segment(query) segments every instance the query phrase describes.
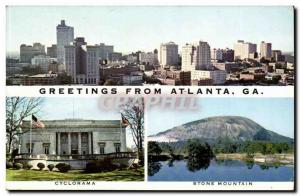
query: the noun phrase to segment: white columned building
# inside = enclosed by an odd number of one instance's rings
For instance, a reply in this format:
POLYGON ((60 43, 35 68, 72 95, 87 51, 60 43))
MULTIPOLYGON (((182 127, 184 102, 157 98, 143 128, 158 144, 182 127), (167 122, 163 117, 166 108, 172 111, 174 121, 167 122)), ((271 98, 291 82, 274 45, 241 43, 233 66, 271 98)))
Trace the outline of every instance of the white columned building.
MULTIPOLYGON (((59 156, 68 155, 70 156, 75 155, 91 155, 115 153, 122 152, 126 152, 126 126, 122 124, 120 120, 96 120, 69 119, 65 120, 42 120, 46 128, 32 128, 32 156, 46 156, 55 155, 59 156)), ((24 134, 21 135, 21 153, 26 154, 30 152, 30 121, 25 121, 23 124, 23 128, 24 134)))

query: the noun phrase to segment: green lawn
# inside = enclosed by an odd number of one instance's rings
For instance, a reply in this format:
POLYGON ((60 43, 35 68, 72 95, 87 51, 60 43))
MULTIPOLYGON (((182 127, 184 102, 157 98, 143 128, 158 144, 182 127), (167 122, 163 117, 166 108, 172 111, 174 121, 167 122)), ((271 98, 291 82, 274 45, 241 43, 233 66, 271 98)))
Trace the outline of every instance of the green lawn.
POLYGON ((45 171, 29 170, 23 170, 6 169, 6 180, 9 181, 51 181, 60 180, 83 181, 144 181, 144 168, 139 168, 137 171, 133 170, 124 170, 108 172, 92 173, 83 173, 82 171, 74 170, 70 171, 67 173, 45 171))

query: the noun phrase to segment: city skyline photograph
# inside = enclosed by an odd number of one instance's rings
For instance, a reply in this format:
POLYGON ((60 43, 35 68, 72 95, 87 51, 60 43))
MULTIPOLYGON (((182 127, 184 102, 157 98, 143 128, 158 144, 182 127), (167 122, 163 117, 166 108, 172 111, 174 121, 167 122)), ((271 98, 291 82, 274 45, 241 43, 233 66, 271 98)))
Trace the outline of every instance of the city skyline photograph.
POLYGON ((117 85, 134 85, 138 86, 155 84, 162 85, 185 86, 236 85, 283 86, 294 85, 294 7, 288 6, 144 6, 8 6, 6 10, 7 22, 6 33, 7 37, 6 64, 6 85, 59 85, 80 84, 98 86, 117 85))

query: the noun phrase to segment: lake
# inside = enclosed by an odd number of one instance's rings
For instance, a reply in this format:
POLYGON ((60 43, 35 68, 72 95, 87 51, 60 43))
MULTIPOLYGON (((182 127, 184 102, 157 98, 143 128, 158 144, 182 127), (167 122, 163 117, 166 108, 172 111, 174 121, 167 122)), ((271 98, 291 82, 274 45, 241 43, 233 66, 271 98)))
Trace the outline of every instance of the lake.
POLYGON ((250 162, 246 162, 238 160, 217 160, 213 159, 213 160, 204 161, 204 163, 192 163, 186 160, 171 161, 149 162, 148 169, 148 181, 293 181, 294 177, 294 167, 292 166, 278 165, 280 166, 261 165, 256 163, 250 162))

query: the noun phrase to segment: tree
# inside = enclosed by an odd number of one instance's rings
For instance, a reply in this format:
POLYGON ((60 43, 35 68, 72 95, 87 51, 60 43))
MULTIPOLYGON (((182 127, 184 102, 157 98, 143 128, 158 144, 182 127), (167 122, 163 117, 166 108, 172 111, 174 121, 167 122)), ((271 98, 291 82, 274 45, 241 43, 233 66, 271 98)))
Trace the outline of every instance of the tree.
POLYGON ((188 140, 187 145, 188 155, 187 166, 188 170, 193 172, 197 171, 201 169, 207 169, 210 163, 210 161, 213 157, 214 156, 211 148, 209 144, 205 142, 205 143, 202 142, 198 139, 190 139, 192 140, 188 140))
POLYGON ((6 126, 7 148, 7 153, 12 153, 12 149, 13 145, 18 139, 19 135, 25 133, 23 129, 21 133, 21 128, 22 122, 23 120, 31 115, 36 113, 39 111, 42 104, 42 98, 37 98, 17 97, 6 97, 6 126))
POLYGON ((210 145, 205 142, 204 144, 198 139, 190 139, 192 140, 188 140, 187 146, 188 154, 189 158, 194 159, 211 158, 214 156, 214 155, 210 146, 210 145))
POLYGON ((148 153, 151 154, 159 155, 162 151, 162 150, 157 142, 153 141, 149 141, 148 144, 148 153))
POLYGON ((132 98, 128 99, 127 103, 121 106, 121 113, 123 116, 128 122, 129 127, 131 131, 132 137, 138 152, 138 158, 143 165, 143 163, 144 158, 143 154, 144 134, 144 102, 143 98, 139 98, 135 99, 132 98))

